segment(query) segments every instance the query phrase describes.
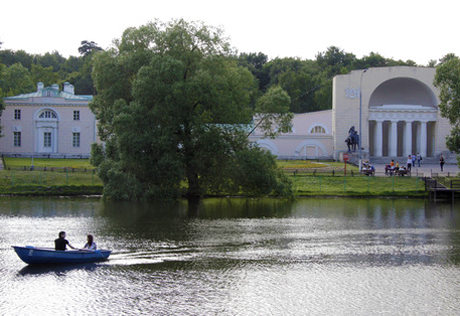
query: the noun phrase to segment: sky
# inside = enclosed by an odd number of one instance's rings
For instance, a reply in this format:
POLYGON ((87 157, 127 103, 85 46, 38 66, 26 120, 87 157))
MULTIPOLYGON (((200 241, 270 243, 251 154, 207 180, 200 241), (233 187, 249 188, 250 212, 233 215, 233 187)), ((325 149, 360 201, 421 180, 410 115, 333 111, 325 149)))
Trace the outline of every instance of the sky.
POLYGON ((418 1, 407 0, 367 1, 357 0, 287 0, 283 1, 237 0, 166 0, 161 1, 153 0, 108 1, 104 0, 56 1, 52 0, 40 1, 23 0, 19 1, 2 1, 0 8, 0 42, 4 42, 1 49, 24 50, 31 55, 57 51, 65 57, 79 56, 78 48, 83 40, 94 41, 104 49, 111 47, 113 39, 120 38, 124 30, 130 27, 138 27, 156 19, 167 22, 173 19, 183 18, 189 21, 202 21, 207 25, 221 28, 233 47, 240 53, 264 53, 271 59, 289 57, 312 59, 320 52, 326 51, 328 47, 335 46, 360 58, 373 52, 397 60, 412 60, 421 65, 427 65, 430 60, 438 60, 450 52, 460 56, 458 13, 460 2, 456 0, 418 1))

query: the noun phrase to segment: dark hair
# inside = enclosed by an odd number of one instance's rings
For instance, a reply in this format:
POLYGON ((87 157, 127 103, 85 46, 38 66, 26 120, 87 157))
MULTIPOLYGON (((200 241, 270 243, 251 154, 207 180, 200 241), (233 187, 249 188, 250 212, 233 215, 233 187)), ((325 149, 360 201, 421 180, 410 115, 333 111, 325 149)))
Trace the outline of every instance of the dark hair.
POLYGON ((63 238, 62 234, 63 236, 65 233, 65 231, 61 231, 60 233, 59 231, 59 236, 58 234, 59 238, 63 238))
POLYGON ((93 242, 93 236, 90 234, 87 235, 88 240, 88 244, 90 247, 93 242))

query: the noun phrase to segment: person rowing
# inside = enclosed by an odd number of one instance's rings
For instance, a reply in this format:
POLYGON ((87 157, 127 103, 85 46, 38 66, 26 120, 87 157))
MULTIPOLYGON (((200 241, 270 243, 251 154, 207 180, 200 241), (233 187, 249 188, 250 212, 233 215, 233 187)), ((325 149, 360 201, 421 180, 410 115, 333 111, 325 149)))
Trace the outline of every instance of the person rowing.
POLYGON ((66 238, 66 233, 63 231, 62 231, 58 233, 59 238, 55 239, 54 244, 55 242, 55 250, 58 250, 65 251, 67 245, 72 249, 76 249, 76 248, 72 246, 66 238))

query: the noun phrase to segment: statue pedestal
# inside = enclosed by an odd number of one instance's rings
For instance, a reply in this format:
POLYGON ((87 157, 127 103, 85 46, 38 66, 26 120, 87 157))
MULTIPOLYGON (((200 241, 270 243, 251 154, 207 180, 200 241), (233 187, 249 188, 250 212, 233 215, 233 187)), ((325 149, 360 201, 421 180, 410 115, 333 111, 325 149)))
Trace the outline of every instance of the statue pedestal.
MULTIPOLYGON (((344 154, 348 154, 348 163, 350 163, 356 166, 359 166, 359 152, 354 152, 350 153, 346 152, 340 152, 339 155, 338 159, 340 162, 344 162, 343 156, 344 154)), ((362 161, 369 161, 369 156, 370 158, 369 152, 365 151, 362 151, 361 153, 362 157, 362 161)))

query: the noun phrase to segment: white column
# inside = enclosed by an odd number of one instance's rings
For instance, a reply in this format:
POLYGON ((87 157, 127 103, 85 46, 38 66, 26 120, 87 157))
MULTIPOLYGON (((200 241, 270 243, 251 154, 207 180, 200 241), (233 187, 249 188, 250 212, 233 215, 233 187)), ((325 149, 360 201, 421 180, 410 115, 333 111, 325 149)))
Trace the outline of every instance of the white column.
POLYGON ((376 124, 374 136, 374 156, 378 157, 382 157, 383 155, 383 121, 376 121, 376 124))
POLYGON ((420 150, 419 152, 422 157, 426 157, 427 155, 427 122, 423 121, 421 121, 420 132, 420 150))
POLYGON ((421 129, 420 122, 416 123, 416 150, 414 150, 414 153, 420 153, 421 147, 421 143, 420 138, 421 140, 421 129))
POLYGON ((392 157, 396 157, 397 155, 397 121, 391 121, 390 125, 389 136, 389 156, 392 157))
POLYGON ((412 122, 406 122, 404 132, 403 154, 407 157, 412 154, 412 122))

